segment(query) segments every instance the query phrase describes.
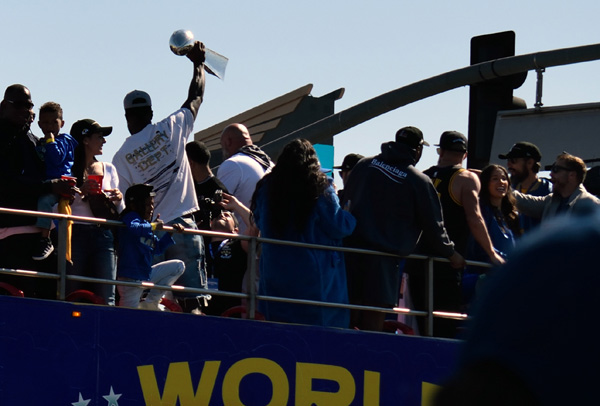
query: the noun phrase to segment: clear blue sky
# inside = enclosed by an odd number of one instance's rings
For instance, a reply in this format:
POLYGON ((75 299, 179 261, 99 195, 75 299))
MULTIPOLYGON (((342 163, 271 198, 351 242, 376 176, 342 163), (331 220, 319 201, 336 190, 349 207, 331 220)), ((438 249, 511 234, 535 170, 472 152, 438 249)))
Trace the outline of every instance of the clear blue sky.
MULTIPOLYGON (((345 0, 288 2, 270 0, 260 1, 176 2, 154 1, 3 1, 0 17, 1 50, 0 89, 17 82, 30 87, 36 108, 50 99, 61 103, 65 111, 66 131, 77 119, 90 118, 115 128, 105 147, 104 160, 110 160, 127 134, 121 99, 132 89, 147 90, 153 98, 155 119, 161 119, 179 107, 185 99, 192 68, 190 61, 169 52, 168 41, 170 34, 177 29, 189 29, 210 48, 230 57, 225 82, 209 76, 204 100, 194 130, 200 130, 306 84, 313 83, 313 95, 318 97, 342 87, 346 89, 344 97, 335 103, 337 112, 389 91, 420 80, 469 65, 469 42, 472 36, 508 30, 516 31, 516 49, 518 54, 596 43, 600 39, 599 2, 592 0, 567 2, 554 0, 536 1, 363 1, 345 0)), ((409 124, 421 128, 430 144, 436 143, 442 131, 450 129, 467 132, 468 91, 466 87, 418 102, 386 114, 334 137, 336 165, 351 151, 369 155, 378 153, 380 144, 391 139, 398 128, 409 124)), ((599 61, 548 69, 544 81, 544 101, 545 106, 600 101, 599 61)), ((530 72, 527 81, 515 94, 532 106, 535 100, 535 74, 530 72)), ((435 148, 428 148, 418 166, 423 170, 436 162, 435 148)), ((34 124, 34 132, 39 135, 39 128, 34 124)))

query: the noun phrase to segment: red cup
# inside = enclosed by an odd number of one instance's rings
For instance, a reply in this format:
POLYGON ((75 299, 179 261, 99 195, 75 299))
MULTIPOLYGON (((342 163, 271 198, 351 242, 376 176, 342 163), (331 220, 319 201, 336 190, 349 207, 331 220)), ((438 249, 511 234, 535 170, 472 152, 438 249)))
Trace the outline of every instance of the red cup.
MULTIPOLYGON (((61 175, 61 179, 64 179, 69 180, 69 184, 74 187, 75 187, 77 182, 77 178, 75 177, 65 175, 61 175)), ((72 198, 71 197, 70 195, 62 195, 62 197, 68 198, 72 198)))
POLYGON ((97 182, 98 186, 94 189, 90 191, 92 192, 90 193, 97 194, 101 193, 102 189, 103 176, 101 175, 89 175, 87 176, 88 180, 92 180, 96 182, 97 182))
POLYGON ((64 175, 61 175, 61 179, 65 179, 69 180, 72 185, 76 185, 77 179, 76 177, 64 175))

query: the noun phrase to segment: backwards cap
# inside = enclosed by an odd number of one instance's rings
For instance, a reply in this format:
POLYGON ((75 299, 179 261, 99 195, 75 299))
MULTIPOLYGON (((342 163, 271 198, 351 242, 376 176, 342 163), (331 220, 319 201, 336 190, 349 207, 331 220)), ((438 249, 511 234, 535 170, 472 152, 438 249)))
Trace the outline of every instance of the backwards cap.
POLYGON ((131 108, 142 107, 152 107, 151 99, 148 93, 138 90, 134 90, 127 94, 124 99, 124 107, 126 110, 131 108))
POLYGON ((411 126, 407 126, 402 128, 397 131, 395 138, 396 142, 403 143, 411 147, 412 148, 416 148, 421 145, 429 146, 428 142, 424 141, 423 134, 421 130, 415 127, 411 126))

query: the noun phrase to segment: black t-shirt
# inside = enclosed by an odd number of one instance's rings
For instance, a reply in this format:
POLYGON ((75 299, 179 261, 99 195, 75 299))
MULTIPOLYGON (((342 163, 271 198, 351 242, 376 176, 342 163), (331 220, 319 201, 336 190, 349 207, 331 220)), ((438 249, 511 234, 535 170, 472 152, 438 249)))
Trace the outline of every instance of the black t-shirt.
POLYGON ((194 213, 195 220, 199 229, 204 230, 210 230, 210 210, 212 206, 210 202, 213 198, 217 190, 221 190, 226 193, 229 193, 227 189, 217 177, 213 176, 200 183, 195 183, 195 190, 200 210, 194 213))
MULTIPOLYGON (((207 274, 209 278, 216 278, 218 281, 218 290, 241 293, 242 289, 243 278, 247 267, 247 254, 243 249, 241 245, 241 240, 235 239, 229 239, 221 241, 216 241, 212 242, 207 245, 207 274)), ((241 304, 241 300, 237 298, 213 295, 205 312, 210 315, 220 315, 226 310, 230 308, 241 304)))

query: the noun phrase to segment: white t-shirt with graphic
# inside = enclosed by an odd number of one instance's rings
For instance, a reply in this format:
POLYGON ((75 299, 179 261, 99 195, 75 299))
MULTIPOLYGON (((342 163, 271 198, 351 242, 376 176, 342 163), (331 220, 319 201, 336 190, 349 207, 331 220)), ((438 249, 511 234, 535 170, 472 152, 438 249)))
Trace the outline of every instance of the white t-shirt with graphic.
POLYGON ((119 176, 119 186, 124 195, 131 185, 144 183, 152 185, 156 194, 154 215, 160 214, 160 218, 166 223, 179 217, 199 210, 192 176, 185 151, 185 145, 193 128, 194 117, 189 109, 182 108, 158 123, 148 125, 141 131, 128 137, 113 158, 113 163, 117 169, 119 176))

